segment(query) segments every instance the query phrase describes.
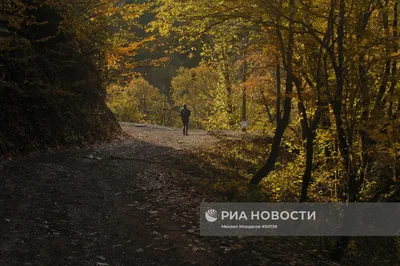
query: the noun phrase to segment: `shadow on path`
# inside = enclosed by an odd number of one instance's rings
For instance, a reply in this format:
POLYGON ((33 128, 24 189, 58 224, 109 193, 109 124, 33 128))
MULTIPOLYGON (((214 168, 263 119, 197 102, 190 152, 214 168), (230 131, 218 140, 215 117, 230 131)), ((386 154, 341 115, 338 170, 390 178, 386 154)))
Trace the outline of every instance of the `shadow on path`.
POLYGON ((224 238, 199 236, 199 204, 204 200, 218 200, 212 194, 200 189, 196 184, 212 167, 198 158, 192 158, 186 148, 179 149, 172 140, 173 145, 160 145, 134 139, 118 144, 105 144, 94 148, 43 155, 9 162, 0 171, 0 265, 196 265, 290 265, 329 265, 322 259, 301 251, 293 241, 283 241, 276 238, 224 238))

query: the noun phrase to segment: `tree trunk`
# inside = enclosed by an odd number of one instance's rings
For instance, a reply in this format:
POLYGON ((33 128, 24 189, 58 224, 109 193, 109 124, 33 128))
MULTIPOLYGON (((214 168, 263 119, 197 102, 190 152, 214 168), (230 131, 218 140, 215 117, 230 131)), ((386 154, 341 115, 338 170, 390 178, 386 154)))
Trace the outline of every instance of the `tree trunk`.
POLYGON ((279 57, 277 56, 276 70, 276 74, 277 84, 276 82, 277 87, 277 91, 276 108, 276 123, 278 124, 281 117, 281 84, 280 61, 279 57))
MULTIPOLYGON (((389 95, 390 99, 390 101, 388 113, 390 116, 393 115, 393 95, 395 91, 395 88, 397 84, 397 60, 398 59, 394 58, 392 63, 391 84, 389 95)), ((393 53, 397 55, 398 49, 398 4, 399 4, 398 0, 396 0, 394 4, 394 8, 393 29, 393 53)), ((400 105, 400 100, 399 103, 400 105)))
MULTIPOLYGON (((369 170, 370 163, 369 148, 372 142, 372 141, 367 130, 369 126, 370 114, 370 103, 371 105, 370 94, 367 78, 367 70, 365 66, 365 53, 361 52, 358 59, 358 68, 361 92, 363 96, 362 99, 363 104, 362 107, 362 125, 359 131, 361 139, 362 158, 361 162, 360 173, 360 178, 359 182, 355 185, 354 189, 357 194, 369 170)), ((358 25, 357 29, 356 34, 357 41, 361 43, 364 38, 366 28, 368 24, 369 19, 372 12, 372 8, 368 7, 366 12, 362 12, 359 17, 358 25)), ((380 91, 386 91, 387 82, 389 73, 388 68, 390 65, 390 60, 388 52, 386 55, 386 68, 381 86, 380 91)), ((388 21, 387 12, 385 11, 383 15, 384 26, 387 31, 388 29, 388 21)))
POLYGON ((300 202, 307 202, 308 188, 312 175, 313 157, 314 150, 313 145, 316 134, 315 132, 316 126, 319 122, 317 119, 319 120, 320 119, 316 117, 314 122, 315 124, 315 128, 314 126, 309 128, 307 133, 306 144, 306 165, 302 180, 302 188, 301 193, 300 202))
MULTIPOLYGON (((345 172, 347 177, 348 195, 349 202, 353 202, 355 199, 355 174, 353 171, 350 159, 347 139, 343 125, 342 116, 342 101, 344 85, 344 45, 345 9, 345 0, 339 0, 339 12, 338 37, 338 48, 337 50, 338 64, 335 70, 336 78, 336 87, 333 104, 332 104, 339 143, 339 147, 344 166, 345 172)), ((336 244, 335 248, 331 255, 332 259, 337 262, 340 262, 348 245, 351 238, 348 236, 342 236, 336 244)))
MULTIPOLYGON (((292 96, 291 95, 293 91, 293 73, 292 68, 294 39, 293 22, 289 20, 289 30, 288 43, 285 53, 282 52, 282 56, 287 74, 286 79, 285 98, 283 102, 283 116, 281 117, 277 113, 277 126, 274 137, 270 153, 266 163, 254 174, 250 182, 251 185, 256 185, 260 183, 262 179, 266 176, 272 171, 274 167, 279 155, 280 144, 285 131, 289 123, 290 116, 291 112, 292 96)), ((281 41, 281 52, 285 50, 283 43, 283 39, 279 28, 277 28, 277 34, 281 41)), ((291 13, 291 17, 293 18, 295 10, 294 0, 290 0, 291 13)), ((279 94, 277 101, 281 100, 280 99, 279 94)), ((279 106, 277 102, 278 108, 279 106)))
POLYGON ((348 197, 351 202, 355 200, 355 174, 351 163, 348 144, 343 123, 342 114, 342 102, 344 86, 344 44, 345 10, 345 4, 344 0, 340 0, 339 5, 339 10, 338 41, 338 47, 337 51, 338 63, 336 70, 335 68, 336 80, 336 87, 333 104, 332 103, 336 127, 339 143, 339 147, 341 154, 346 175, 347 175, 348 197))

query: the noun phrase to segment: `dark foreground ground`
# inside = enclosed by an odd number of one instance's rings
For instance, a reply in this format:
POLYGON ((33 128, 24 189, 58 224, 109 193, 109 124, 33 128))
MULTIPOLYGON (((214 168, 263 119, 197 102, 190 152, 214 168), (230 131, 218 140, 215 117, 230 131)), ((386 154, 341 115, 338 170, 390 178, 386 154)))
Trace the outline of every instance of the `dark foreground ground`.
POLYGON ((251 237, 244 238, 200 237, 199 232, 199 202, 218 200, 217 196, 195 185, 202 174, 203 161, 189 155, 189 151, 206 149, 218 140, 203 131, 197 131, 182 139, 180 130, 158 127, 129 124, 123 124, 124 130, 133 137, 117 143, 106 144, 86 149, 33 156, 0 162, 0 265, 143 265, 335 265, 316 251, 303 246, 293 238, 273 238, 251 237))

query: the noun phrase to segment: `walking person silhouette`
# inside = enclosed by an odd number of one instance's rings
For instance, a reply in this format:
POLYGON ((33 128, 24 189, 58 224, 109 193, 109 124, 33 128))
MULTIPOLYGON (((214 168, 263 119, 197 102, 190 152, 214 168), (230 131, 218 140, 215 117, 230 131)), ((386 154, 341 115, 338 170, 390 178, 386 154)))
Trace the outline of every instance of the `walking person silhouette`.
POLYGON ((188 109, 186 104, 183 104, 183 107, 180 112, 181 120, 182 118, 183 127, 182 132, 183 130, 183 135, 188 135, 188 132, 189 118, 191 114, 191 111, 188 109))

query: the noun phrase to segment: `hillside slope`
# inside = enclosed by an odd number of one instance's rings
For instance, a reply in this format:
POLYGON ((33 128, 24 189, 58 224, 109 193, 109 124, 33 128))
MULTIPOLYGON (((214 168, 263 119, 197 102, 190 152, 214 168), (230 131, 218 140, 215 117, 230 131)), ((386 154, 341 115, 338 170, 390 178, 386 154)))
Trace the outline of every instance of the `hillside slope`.
POLYGON ((64 20, 54 8, 44 5, 38 5, 14 14, 10 4, 10 10, 2 10, 0 18, 0 154, 15 152, 22 152, 45 147, 60 145, 77 144, 106 139, 119 132, 120 128, 113 115, 104 103, 105 91, 101 74, 97 65, 100 61, 95 59, 96 53, 92 51, 86 51, 77 45, 72 35, 60 31, 60 26, 64 20), (21 17, 18 25, 16 22, 18 13, 21 17), (35 17, 35 21, 31 21, 31 17, 35 17))

